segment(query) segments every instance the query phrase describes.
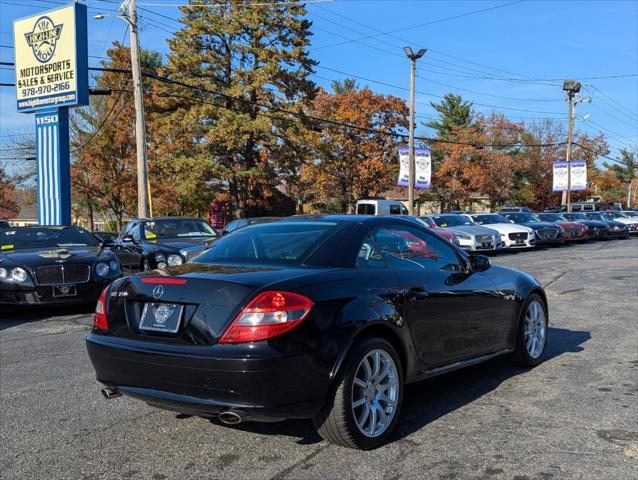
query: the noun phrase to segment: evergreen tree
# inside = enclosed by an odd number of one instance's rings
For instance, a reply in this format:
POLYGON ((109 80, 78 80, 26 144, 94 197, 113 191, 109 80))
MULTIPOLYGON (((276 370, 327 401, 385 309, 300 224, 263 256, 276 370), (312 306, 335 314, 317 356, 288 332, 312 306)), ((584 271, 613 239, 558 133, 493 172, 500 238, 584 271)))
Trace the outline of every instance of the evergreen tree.
POLYGON ((473 115, 471 102, 465 102, 460 95, 449 93, 448 92, 440 103, 431 103, 432 107, 439 113, 440 117, 438 120, 431 120, 424 125, 435 130, 437 138, 442 139, 449 139, 451 133, 460 127, 471 125, 473 115))
POLYGON ((160 84, 159 95, 166 97, 161 110, 155 121, 156 131, 162 140, 161 153, 167 158, 198 165, 209 181, 225 190, 235 216, 242 217, 278 185, 280 169, 296 169, 292 164, 300 160, 286 157, 297 149, 283 147, 291 137, 298 135, 299 118, 279 110, 300 110, 299 105, 314 97, 315 85, 308 79, 314 63, 308 56, 310 22, 305 19, 306 10, 303 4, 276 2, 269 6, 247 1, 197 0, 197 4, 215 5, 215 8, 181 7, 183 28, 168 41, 170 50, 164 73, 177 82, 195 86, 191 88, 178 84, 160 84))

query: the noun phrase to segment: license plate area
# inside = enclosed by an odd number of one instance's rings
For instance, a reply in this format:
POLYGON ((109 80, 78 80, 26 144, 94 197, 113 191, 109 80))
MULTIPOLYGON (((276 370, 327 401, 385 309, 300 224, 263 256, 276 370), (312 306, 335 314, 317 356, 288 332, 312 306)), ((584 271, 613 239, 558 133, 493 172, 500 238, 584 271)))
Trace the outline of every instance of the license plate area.
POLYGON ((140 330, 167 333, 175 333, 179 330, 181 319, 183 314, 184 306, 179 304, 161 303, 154 303, 145 303, 143 308, 139 326, 140 330))
POLYGON ((61 285, 57 286, 52 286, 52 293, 53 297, 57 298, 62 297, 73 297, 77 295, 77 290, 75 285, 61 285))

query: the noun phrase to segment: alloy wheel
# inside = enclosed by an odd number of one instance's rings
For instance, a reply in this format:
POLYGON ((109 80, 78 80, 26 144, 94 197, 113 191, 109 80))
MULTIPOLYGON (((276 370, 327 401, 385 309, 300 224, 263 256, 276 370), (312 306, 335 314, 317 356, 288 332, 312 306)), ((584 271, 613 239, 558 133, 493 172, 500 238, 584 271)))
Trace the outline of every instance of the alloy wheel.
POLYGON ((534 300, 529 305, 526 312, 524 322, 524 340, 527 351, 531 358, 536 359, 540 357, 543 352, 546 338, 546 322, 544 309, 539 301, 534 300))
POLYGON ((387 351, 380 349, 374 349, 367 353, 358 365, 352 387, 352 409, 356 425, 362 434, 368 437, 377 437, 383 434, 391 424, 396 413, 399 400, 399 377, 396 364, 393 358, 387 351))

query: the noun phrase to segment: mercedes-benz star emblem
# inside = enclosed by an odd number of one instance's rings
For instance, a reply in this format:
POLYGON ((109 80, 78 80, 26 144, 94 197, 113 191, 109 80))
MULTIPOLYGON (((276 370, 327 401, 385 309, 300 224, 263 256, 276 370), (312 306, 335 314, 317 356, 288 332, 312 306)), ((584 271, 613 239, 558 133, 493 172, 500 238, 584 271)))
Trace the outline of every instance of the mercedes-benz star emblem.
POLYGON ((152 292, 153 298, 158 299, 164 294, 164 288, 162 285, 158 285, 154 287, 152 292))

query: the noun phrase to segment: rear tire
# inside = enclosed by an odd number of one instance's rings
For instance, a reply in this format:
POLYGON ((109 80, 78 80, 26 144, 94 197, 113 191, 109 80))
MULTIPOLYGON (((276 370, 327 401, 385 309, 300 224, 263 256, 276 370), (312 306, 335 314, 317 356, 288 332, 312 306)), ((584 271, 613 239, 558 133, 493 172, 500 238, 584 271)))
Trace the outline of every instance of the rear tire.
POLYGON ((355 343, 336 379, 332 392, 322 410, 313 420, 318 432, 325 440, 344 447, 365 450, 377 448, 384 443, 394 430, 400 413, 403 396, 403 372, 399 358, 393 346, 383 338, 369 337, 355 343))
POLYGON ((511 359, 516 365, 529 367, 538 365, 541 361, 547 345, 548 319, 547 309, 543 300, 538 294, 534 293, 528 297, 522 308, 517 331, 516 347, 511 356, 511 359))

